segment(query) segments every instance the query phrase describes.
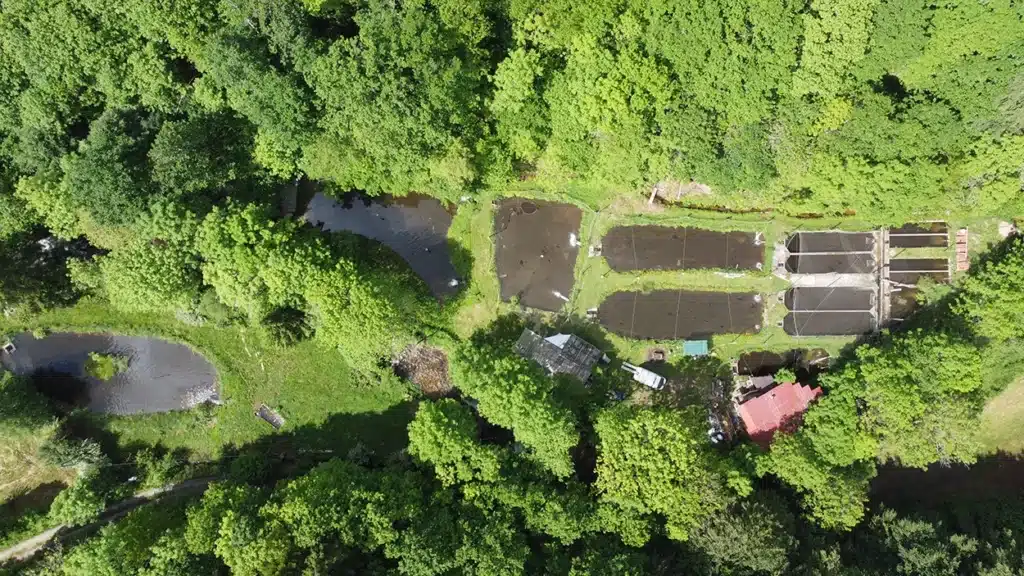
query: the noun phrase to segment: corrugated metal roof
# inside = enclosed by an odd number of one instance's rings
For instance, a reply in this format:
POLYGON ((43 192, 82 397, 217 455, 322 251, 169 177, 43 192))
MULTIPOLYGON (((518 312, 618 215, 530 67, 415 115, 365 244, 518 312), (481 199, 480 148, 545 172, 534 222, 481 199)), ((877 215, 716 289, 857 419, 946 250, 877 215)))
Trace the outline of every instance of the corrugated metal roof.
POLYGON ((588 342, 577 336, 569 334, 561 334, 545 339, 529 329, 525 329, 516 344, 515 348, 519 354, 536 362, 553 374, 560 373, 569 374, 578 378, 584 382, 589 379, 593 368, 603 355, 600 350, 588 342))
POLYGON ((770 444, 776 430, 781 429, 791 431, 798 426, 802 415, 813 400, 822 394, 822 390, 792 383, 782 383, 761 395, 745 402, 739 406, 738 411, 749 436, 754 442, 766 447, 770 444))

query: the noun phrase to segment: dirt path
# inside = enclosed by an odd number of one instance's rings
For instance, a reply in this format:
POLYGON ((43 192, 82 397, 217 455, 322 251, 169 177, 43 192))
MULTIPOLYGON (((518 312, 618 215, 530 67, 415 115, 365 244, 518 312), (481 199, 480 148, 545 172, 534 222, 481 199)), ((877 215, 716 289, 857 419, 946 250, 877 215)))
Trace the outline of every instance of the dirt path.
POLYGON ((105 524, 115 521, 140 506, 168 495, 205 490, 209 483, 217 479, 217 477, 205 477, 185 481, 181 483, 142 491, 127 499, 110 506, 103 511, 98 519, 87 525, 76 527, 61 525, 50 529, 1 551, 0 552, 0 564, 12 560, 25 560, 54 541, 62 541, 97 530, 105 524))

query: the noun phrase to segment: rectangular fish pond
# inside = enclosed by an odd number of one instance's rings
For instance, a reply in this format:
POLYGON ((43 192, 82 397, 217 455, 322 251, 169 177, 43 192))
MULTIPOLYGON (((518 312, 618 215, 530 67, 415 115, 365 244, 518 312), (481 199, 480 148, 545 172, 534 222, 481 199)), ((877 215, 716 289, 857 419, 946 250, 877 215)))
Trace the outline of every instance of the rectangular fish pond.
POLYGON ((792 336, 846 336, 864 334, 871 332, 877 328, 877 321, 875 311, 864 311, 825 312, 805 311, 794 311, 787 314, 783 322, 783 327, 786 333, 792 336))
POLYGON ((435 296, 444 297, 457 293, 459 286, 448 243, 448 231, 452 221, 452 213, 437 199, 417 194, 401 197, 384 196, 372 197, 356 194, 347 194, 339 200, 318 191, 310 201, 304 216, 306 221, 328 232, 345 231, 378 241, 395 251, 428 286, 435 296))
POLYGON ((949 246, 948 227, 945 222, 938 221, 916 224, 906 224, 900 227, 889 230, 889 241, 890 247, 897 248, 942 247, 949 246))
POLYGON ((877 290, 872 287, 797 287, 786 291, 784 299, 785 305, 791 312, 784 318, 783 327, 787 334, 794 336, 823 336, 827 335, 846 336, 871 332, 877 326, 878 305, 877 290))
POLYGON ((876 262, 874 254, 875 244, 875 233, 865 232, 854 233, 848 232, 830 231, 828 232, 799 232, 792 235, 787 239, 786 248, 790 255, 786 262, 786 271, 798 274, 868 274, 876 272, 876 262))
POLYGON ((100 334, 56 333, 37 339, 31 333, 23 333, 14 337, 15 352, 0 354, 0 360, 5 368, 18 375, 31 377, 41 392, 61 403, 73 407, 85 407, 95 412, 119 415, 165 412, 192 408, 204 402, 220 403, 216 370, 210 362, 186 345, 155 338, 100 334), (127 369, 106 381, 90 376, 85 369, 90 353, 111 354, 128 360, 127 369))
POLYGON ((499 277, 501 298, 506 302, 517 296, 520 303, 528 307, 551 311, 558 311, 570 297, 574 282, 574 270, 579 244, 578 238, 582 214, 580 209, 573 205, 518 198, 507 198, 500 202, 495 218, 496 243, 495 247, 496 269, 499 277))
POLYGON ((647 270, 718 269, 759 270, 763 267, 764 253, 763 241, 754 232, 721 232, 690 228, 676 228, 660 226, 619 226, 611 229, 602 240, 602 253, 613 271, 647 270))
POLYGON ((598 317, 601 324, 610 331, 629 338, 666 340, 705 337, 718 334, 754 333, 760 331, 763 317, 763 304, 761 295, 750 293, 699 292, 683 290, 661 290, 648 293, 636 292, 616 292, 604 300, 598 309, 598 317))
POLYGON ((906 259, 892 259, 889 264, 889 280, 903 285, 916 285, 923 278, 930 278, 936 282, 945 283, 949 281, 949 262, 945 259, 919 259, 910 258, 906 259))

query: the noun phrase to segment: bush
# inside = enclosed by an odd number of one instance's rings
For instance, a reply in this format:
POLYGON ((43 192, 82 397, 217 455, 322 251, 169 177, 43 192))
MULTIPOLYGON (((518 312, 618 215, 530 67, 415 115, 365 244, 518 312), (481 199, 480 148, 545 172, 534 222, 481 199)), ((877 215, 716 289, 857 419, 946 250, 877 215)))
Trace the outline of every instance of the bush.
POLYGON ((125 357, 113 354, 103 354, 95 352, 90 352, 89 357, 85 365, 85 373, 97 379, 106 381, 127 370, 129 365, 129 359, 125 357))
POLYGON ((41 446, 39 450, 39 457, 48 464, 66 469, 75 468, 83 471, 103 463, 106 459, 98 443, 90 439, 80 440, 68 439, 58 436, 51 439, 41 446))
POLYGON ((50 517, 56 523, 73 525, 81 525, 95 520, 105 508, 107 503, 105 485, 105 480, 99 473, 93 473, 81 477, 70 486, 57 495, 51 506, 50 517))
POLYGON ((305 312, 292 308, 279 308, 267 316, 261 323, 262 330, 268 341, 274 345, 288 347, 307 339, 312 335, 313 330, 309 324, 305 312))
POLYGON ((225 327, 233 324, 240 320, 240 318, 236 311, 223 303, 219 300, 214 290, 207 290, 201 295, 196 309, 196 313, 219 327, 225 327))
POLYGON ((256 486, 261 485, 268 475, 270 471, 270 464, 265 454, 253 451, 249 451, 239 455, 231 463, 228 472, 228 477, 230 481, 241 484, 248 484, 256 486))
POLYGON ((774 381, 781 383, 793 383, 797 381, 796 375, 794 371, 788 368, 783 368, 774 373, 774 381))
POLYGON ((86 259, 71 258, 67 262, 68 274, 73 287, 81 293, 101 296, 105 296, 103 277, 98 263, 94 258, 86 259))
POLYGON ((170 452, 159 455, 155 450, 146 448, 135 454, 135 463, 142 480, 141 484, 142 488, 156 488, 181 481, 189 476, 190 467, 185 460, 170 452))

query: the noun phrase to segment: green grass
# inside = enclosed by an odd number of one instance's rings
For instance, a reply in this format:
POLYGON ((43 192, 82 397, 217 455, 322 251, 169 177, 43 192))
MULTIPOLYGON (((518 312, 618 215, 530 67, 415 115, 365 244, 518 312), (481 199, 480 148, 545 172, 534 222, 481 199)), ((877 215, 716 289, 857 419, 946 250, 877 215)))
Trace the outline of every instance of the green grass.
POLYGON ((486 325, 500 314, 515 308, 500 300, 500 287, 495 265, 495 251, 493 195, 481 195, 474 203, 460 205, 449 230, 449 243, 461 247, 454 253, 468 255, 466 260, 455 259, 454 263, 459 274, 468 279, 468 285, 455 304, 459 307, 454 314, 453 325, 458 336, 467 337, 475 330, 486 325))
POLYGON ((43 460, 39 455, 39 449, 53 434, 56 428, 56 423, 32 434, 5 434, 0 441, 0 503, 6 502, 11 498, 29 491, 40 485, 53 482, 68 484, 76 477, 75 470, 62 469, 43 460))
POLYGON ((989 401, 981 415, 980 434, 980 439, 987 453, 1004 452, 1018 454, 1024 452, 1024 379, 1019 379, 1012 383, 1001 393, 989 401))
POLYGON ((216 458, 225 446, 246 444, 274 432, 269 425, 253 415, 254 408, 263 403, 279 411, 287 420, 281 434, 301 430, 315 436, 315 428, 329 423, 330 434, 336 437, 339 449, 360 440, 374 448, 394 450, 404 444, 404 419, 408 419, 408 410, 399 409, 407 399, 407 390, 400 382, 353 373, 336 351, 324 348, 314 341, 306 341, 289 348, 274 347, 264 342, 255 331, 241 327, 188 326, 176 320, 172 315, 123 313, 98 300, 85 299, 74 307, 54 310, 25 319, 9 318, 0 319, 0 330, 9 333, 40 328, 56 331, 96 332, 107 331, 122 334, 156 336, 188 344, 209 359, 217 369, 223 405, 212 408, 125 417, 106 416, 97 418, 103 427, 115 434, 120 445, 156 445, 191 450, 194 459, 216 458), (354 426, 374 424, 376 430, 346 429, 346 416, 354 426))

